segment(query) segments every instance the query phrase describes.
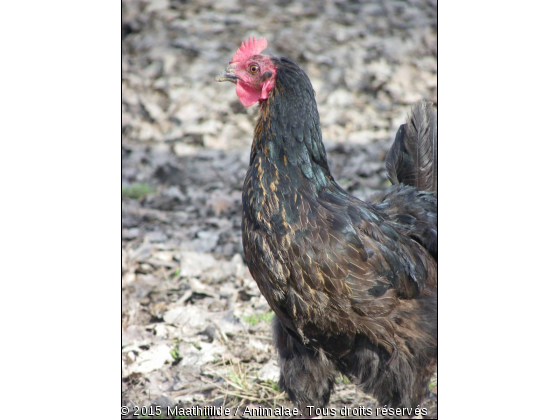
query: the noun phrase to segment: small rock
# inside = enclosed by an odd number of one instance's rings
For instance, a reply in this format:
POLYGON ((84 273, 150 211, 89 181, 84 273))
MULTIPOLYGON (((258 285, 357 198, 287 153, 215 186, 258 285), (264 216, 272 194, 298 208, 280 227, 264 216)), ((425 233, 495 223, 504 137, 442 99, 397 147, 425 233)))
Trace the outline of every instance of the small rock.
POLYGON ((161 344, 151 347, 149 350, 143 351, 138 355, 134 363, 131 364, 128 368, 127 376, 133 373, 148 373, 160 368, 167 362, 173 361, 171 354, 171 350, 166 344, 161 344))
POLYGON ((123 239, 131 240, 136 239, 139 235, 140 233, 140 229, 136 228, 133 228, 129 229, 123 229, 122 234, 123 239))
POLYGON ((279 368, 276 362, 271 359, 257 372, 257 376, 260 380, 265 381, 272 381, 276 382, 279 378, 279 368))
POLYGON ((146 236, 150 242, 154 243, 155 242, 164 242, 168 239, 167 235, 160 231, 157 231, 149 233, 146 236))
POLYGON ((190 277, 199 276, 205 272, 217 266, 219 262, 211 255, 206 253, 202 253, 189 251, 184 251, 181 255, 181 271, 180 275, 183 276, 190 277))

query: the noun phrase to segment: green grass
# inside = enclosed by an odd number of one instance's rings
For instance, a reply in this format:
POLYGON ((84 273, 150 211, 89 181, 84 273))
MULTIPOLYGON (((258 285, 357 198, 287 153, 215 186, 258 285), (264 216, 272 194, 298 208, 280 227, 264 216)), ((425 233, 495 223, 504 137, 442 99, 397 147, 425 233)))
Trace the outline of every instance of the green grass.
POLYGON ((122 186, 122 196, 128 198, 139 199, 148 195, 154 194, 157 190, 155 188, 147 184, 135 184, 128 186, 122 186))
POLYGON ((437 382, 432 382, 434 381, 430 382, 429 386, 429 390, 432 391, 433 391, 433 389, 437 386, 437 382))
POLYGON ((432 391, 437 387, 437 373, 431 378, 429 386, 429 390, 432 391))
POLYGON ((271 388, 275 391, 280 393, 281 391, 276 381, 268 380, 263 383, 265 384, 271 388))
POLYGON ((268 323, 272 321, 274 314, 274 312, 270 311, 264 313, 254 314, 250 316, 242 316, 243 320, 249 324, 253 326, 258 324, 260 322, 264 322, 268 323))
POLYGON ((179 339, 175 339, 174 346, 170 353, 171 353, 172 358, 176 361, 177 361, 180 359, 179 350, 179 339))
POLYGON ((335 379, 335 383, 338 384, 342 383, 347 385, 352 383, 350 379, 347 377, 343 375, 338 375, 335 379))
POLYGON ((245 378, 241 378, 234 370, 230 370, 229 373, 229 378, 242 389, 246 388, 245 383, 245 378))

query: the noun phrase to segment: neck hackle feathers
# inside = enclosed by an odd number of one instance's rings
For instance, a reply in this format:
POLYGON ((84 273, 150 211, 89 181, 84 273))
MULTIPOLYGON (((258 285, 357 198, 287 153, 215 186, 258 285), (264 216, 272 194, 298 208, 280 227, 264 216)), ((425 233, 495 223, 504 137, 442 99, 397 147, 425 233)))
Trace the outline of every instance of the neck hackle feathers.
POLYGON ((259 55, 267 46, 267 41, 263 38, 259 38, 257 41, 255 37, 249 37, 248 41, 243 42, 234 55, 231 62, 244 62, 254 55, 259 55))

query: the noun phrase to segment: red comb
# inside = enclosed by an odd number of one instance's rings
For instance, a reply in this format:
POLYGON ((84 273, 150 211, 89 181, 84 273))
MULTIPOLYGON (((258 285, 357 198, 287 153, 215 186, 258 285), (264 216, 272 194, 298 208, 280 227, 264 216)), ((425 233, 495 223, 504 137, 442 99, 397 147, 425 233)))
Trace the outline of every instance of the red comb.
POLYGON ((267 41, 263 38, 259 38, 257 41, 254 36, 253 38, 249 37, 249 38, 246 42, 242 42, 241 46, 238 49, 232 59, 232 62, 243 62, 252 56, 260 54, 267 46, 267 41))

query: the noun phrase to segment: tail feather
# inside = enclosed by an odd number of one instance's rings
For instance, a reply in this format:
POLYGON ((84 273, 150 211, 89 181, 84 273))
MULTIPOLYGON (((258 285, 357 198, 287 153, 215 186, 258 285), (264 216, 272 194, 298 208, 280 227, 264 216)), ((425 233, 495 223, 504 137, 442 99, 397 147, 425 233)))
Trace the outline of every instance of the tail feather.
POLYGON ((405 124, 401 125, 396 135, 395 140, 386 158, 386 166, 389 178, 393 184, 401 183, 415 187, 420 190, 437 192, 437 114, 431 102, 419 101, 412 109, 412 114, 405 124))

